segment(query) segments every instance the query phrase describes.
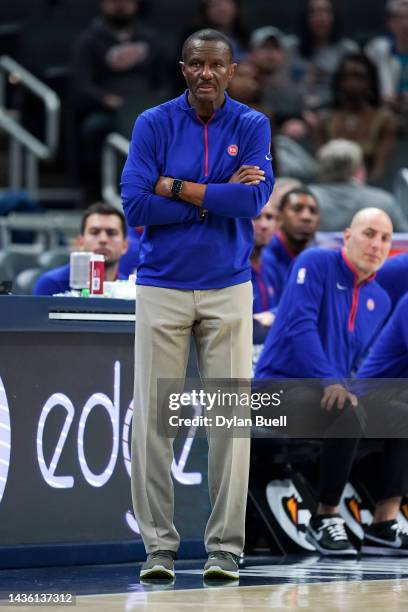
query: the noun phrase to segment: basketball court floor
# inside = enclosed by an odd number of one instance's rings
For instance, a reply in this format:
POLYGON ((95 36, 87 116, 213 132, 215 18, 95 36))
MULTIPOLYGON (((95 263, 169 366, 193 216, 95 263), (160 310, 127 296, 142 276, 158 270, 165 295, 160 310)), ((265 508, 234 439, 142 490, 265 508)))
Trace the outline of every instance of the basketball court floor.
POLYGON ((73 605, 39 605, 35 609, 43 608, 51 612, 66 607, 83 612, 140 610, 152 612, 209 611, 227 610, 256 612, 265 610, 300 611, 361 611, 365 609, 373 611, 408 611, 408 558, 392 558, 328 559, 313 555, 278 557, 246 557, 241 567, 239 582, 204 582, 202 576, 203 561, 176 561, 176 578, 174 582, 159 582, 141 583, 138 576, 139 564, 130 564, 0 570, 0 610, 34 609, 23 604, 10 604, 9 593, 73 593, 73 605))

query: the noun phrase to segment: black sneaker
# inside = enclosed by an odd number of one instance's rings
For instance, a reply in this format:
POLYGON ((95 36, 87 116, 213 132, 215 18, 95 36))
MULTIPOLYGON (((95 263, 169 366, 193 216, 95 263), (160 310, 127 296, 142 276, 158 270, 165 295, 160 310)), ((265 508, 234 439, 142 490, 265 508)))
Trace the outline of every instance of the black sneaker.
POLYGON ((357 551, 351 543, 346 532, 344 519, 339 514, 333 515, 313 515, 307 528, 306 535, 306 539, 323 555, 335 555, 339 556, 348 555, 356 555, 357 551))
POLYGON ((160 550, 149 554, 146 561, 143 564, 140 571, 140 579, 160 579, 171 580, 175 578, 174 565, 175 552, 168 550, 160 550))
POLYGON ((401 556, 408 555, 408 532, 396 519, 374 524, 366 528, 361 550, 361 554, 378 555, 384 555, 401 556))

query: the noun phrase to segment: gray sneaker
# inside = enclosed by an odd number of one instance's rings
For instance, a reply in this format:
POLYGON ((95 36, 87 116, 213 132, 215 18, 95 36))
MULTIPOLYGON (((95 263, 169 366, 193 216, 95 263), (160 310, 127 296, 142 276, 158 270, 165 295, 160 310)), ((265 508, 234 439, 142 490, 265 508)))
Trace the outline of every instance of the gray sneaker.
POLYGON ((167 550, 160 550, 149 554, 146 561, 144 562, 140 571, 140 578, 147 579, 174 579, 175 577, 174 566, 175 552, 167 550))
POLYGON ((204 567, 203 577, 206 579, 223 579, 227 578, 233 580, 239 579, 239 570, 238 563, 239 557, 232 553, 224 551, 215 551, 210 553, 209 554, 208 559, 204 567))

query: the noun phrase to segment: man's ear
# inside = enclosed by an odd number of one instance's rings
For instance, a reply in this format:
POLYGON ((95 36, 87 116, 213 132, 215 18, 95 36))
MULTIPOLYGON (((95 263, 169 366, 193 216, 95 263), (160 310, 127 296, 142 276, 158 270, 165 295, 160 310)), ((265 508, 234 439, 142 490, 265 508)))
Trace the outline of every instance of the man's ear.
POLYGON ((235 74, 236 69, 237 67, 237 63, 231 63, 229 67, 228 83, 229 81, 230 83, 232 79, 235 74))
POLYGON ((343 232, 343 236, 344 242, 346 245, 351 235, 351 229, 349 228, 346 228, 343 232))
POLYGON ((179 64, 180 68, 183 75, 185 78, 185 65, 184 61, 181 61, 180 59, 179 64))
POLYGON ((124 240, 123 242, 122 249, 122 255, 124 255, 128 250, 129 245, 128 240, 124 240))

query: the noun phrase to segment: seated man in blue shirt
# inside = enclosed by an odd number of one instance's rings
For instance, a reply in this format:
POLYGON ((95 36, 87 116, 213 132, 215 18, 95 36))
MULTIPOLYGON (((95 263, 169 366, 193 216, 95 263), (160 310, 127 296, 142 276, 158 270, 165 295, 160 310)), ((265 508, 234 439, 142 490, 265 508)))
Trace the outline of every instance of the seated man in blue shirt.
MULTIPOLYGON (((99 202, 92 205, 85 210, 81 225, 81 233, 78 240, 80 250, 101 254, 105 256, 105 264, 104 281, 114 281, 119 278, 118 271, 120 257, 126 253, 128 246, 126 235, 127 230, 124 216, 122 212, 111 205, 103 202, 99 202)), ((66 265, 47 271, 38 278, 33 290, 33 295, 52 295, 65 292, 69 290, 70 265, 66 265)))
POLYGON ((274 304, 274 289, 265 274, 262 261, 262 253, 265 247, 270 241, 274 233, 276 227, 277 211, 272 201, 272 195, 259 214, 253 221, 255 246, 252 252, 250 260, 251 264, 252 282, 254 294, 253 311, 254 320, 260 323, 265 329, 269 328, 274 319, 274 315, 271 310, 274 304))
MULTIPOLYGON (((357 398, 344 386, 343 381, 351 376, 384 323, 390 308, 390 302, 386 293, 374 280, 376 271, 381 267, 390 250, 392 235, 392 224, 385 212, 374 208, 367 208, 359 212, 344 233, 345 248, 339 251, 318 248, 308 249, 298 257, 294 265, 278 308, 276 318, 267 338, 255 372, 256 378, 316 379, 315 396, 310 403, 316 414, 320 414, 320 408, 330 413, 357 405, 357 398)), ((352 438, 338 439, 334 437, 323 442, 317 513, 312 516, 307 537, 322 554, 356 555, 356 551, 348 539, 338 507, 342 492, 347 480, 358 441, 352 438)), ((306 401, 303 396, 295 405, 294 417, 302 418, 307 410, 306 401)))
MULTIPOLYGON (((380 490, 372 525, 366 529, 361 551, 363 554, 384 555, 408 555, 408 533, 398 522, 397 517, 400 507, 402 496, 408 493, 408 440, 403 437, 384 439, 384 456, 380 479, 380 490)), ((408 293, 399 302, 393 314, 357 373, 357 378, 382 379, 408 379, 408 293)), ((384 432, 382 419, 391 417, 392 429, 399 435, 403 434, 408 417, 406 390, 398 388, 395 384, 385 380, 384 388, 378 387, 371 403, 367 402, 369 408, 373 409, 380 398, 380 419, 377 418, 380 429, 384 432), (403 425, 394 420, 400 406, 403 425)))
POLYGON ((320 220, 319 207, 316 197, 303 185, 289 190, 283 194, 278 207, 278 220, 279 230, 273 237, 270 243, 264 250, 262 256, 263 269, 268 281, 274 288, 274 295, 273 306, 277 306, 280 300, 292 266, 297 256, 310 245, 318 228, 320 220))
POLYGON ((377 281, 387 292, 391 300, 392 306, 392 310, 394 310, 400 299, 408 290, 408 253, 400 253, 388 259, 378 274, 377 281))

